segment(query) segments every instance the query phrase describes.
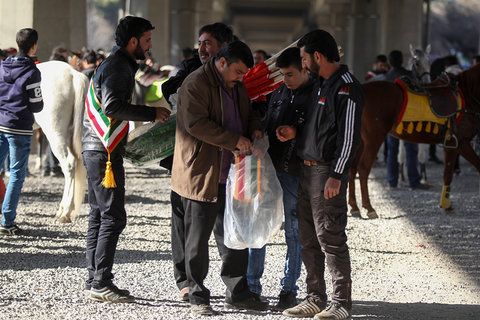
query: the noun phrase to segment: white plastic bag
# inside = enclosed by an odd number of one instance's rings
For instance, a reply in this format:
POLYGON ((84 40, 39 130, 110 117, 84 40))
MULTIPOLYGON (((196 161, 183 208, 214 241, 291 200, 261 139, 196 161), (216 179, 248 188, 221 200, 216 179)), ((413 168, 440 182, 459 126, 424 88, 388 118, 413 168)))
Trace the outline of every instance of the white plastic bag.
POLYGON ((267 152, 268 148, 268 136, 255 141, 253 147, 253 155, 244 155, 236 156, 234 162, 231 166, 227 180, 226 191, 226 199, 224 221, 224 242, 227 247, 232 249, 261 248, 280 230, 283 219, 283 211, 282 188, 277 178, 275 169, 267 152))

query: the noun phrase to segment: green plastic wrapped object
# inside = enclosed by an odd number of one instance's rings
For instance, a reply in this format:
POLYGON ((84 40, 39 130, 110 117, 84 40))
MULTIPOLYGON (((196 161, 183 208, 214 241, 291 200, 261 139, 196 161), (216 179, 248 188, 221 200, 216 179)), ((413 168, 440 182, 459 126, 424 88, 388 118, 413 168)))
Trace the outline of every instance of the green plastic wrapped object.
POLYGON ((128 136, 128 141, 125 148, 126 151, 125 158, 134 164, 139 165, 145 165, 155 163, 159 163, 159 161, 173 154, 174 150, 175 136, 176 120, 175 113, 167 119, 165 123, 158 122, 146 124, 131 131, 128 136))

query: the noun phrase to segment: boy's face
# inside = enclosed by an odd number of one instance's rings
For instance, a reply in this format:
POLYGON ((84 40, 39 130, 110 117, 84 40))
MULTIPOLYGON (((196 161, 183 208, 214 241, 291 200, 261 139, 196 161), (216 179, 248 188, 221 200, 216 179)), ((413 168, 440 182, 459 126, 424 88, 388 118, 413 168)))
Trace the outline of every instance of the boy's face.
POLYGON ((308 74, 306 70, 305 69, 299 70, 294 66, 292 65, 286 68, 280 68, 280 70, 284 77, 284 82, 287 87, 288 88, 292 90, 296 90, 308 81, 308 74))

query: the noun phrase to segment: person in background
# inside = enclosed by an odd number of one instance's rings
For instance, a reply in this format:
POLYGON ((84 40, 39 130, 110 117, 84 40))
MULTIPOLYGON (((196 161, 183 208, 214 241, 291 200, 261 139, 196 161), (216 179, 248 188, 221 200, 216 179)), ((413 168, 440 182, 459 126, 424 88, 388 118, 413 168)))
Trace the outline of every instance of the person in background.
POLYGON ((263 50, 259 49, 260 50, 256 50, 253 55, 254 59, 254 64, 256 65, 262 62, 263 62, 268 59, 268 57, 267 53, 263 50))
POLYGON ((40 112, 43 108, 43 100, 40 86, 41 82, 41 74, 35 64, 30 58, 37 51, 38 34, 36 30, 28 28, 17 31, 16 40, 19 50, 17 56, 10 56, 0 63, 0 163, 3 164, 8 152, 10 159, 10 177, 1 210, 2 216, 0 223, 0 235, 17 235, 23 231, 15 224, 15 220, 20 196, 28 165, 28 161, 31 145, 31 138, 33 133, 34 113, 40 112))
POLYGON ((389 67, 386 55, 380 54, 381 55, 377 55, 375 60, 372 66, 372 70, 368 71, 365 76, 364 79, 366 81, 372 80, 374 77, 387 73, 389 69, 389 67))
POLYGON ((126 225, 127 217, 125 206, 125 174, 123 159, 128 130, 128 121, 165 121, 170 114, 169 110, 160 107, 153 108, 142 105, 134 105, 130 103, 135 81, 134 77, 138 67, 136 60, 145 60, 145 53, 152 48, 152 32, 154 28, 148 20, 138 17, 128 16, 120 20, 115 32, 116 45, 109 56, 98 68, 90 83, 85 105, 86 110, 83 122, 82 155, 88 178, 88 200, 90 207, 86 245, 86 261, 88 276, 85 285, 85 294, 90 300, 108 302, 132 302, 136 300, 128 290, 118 288, 113 282, 114 277, 112 271, 116 249, 119 237, 126 225), (108 128, 104 132, 101 128, 108 128))
MULTIPOLYGON (((267 111, 264 128, 269 138, 269 147, 268 152, 276 170, 278 179, 282 187, 285 219, 285 238, 287 246, 287 251, 284 272, 284 276, 281 280, 281 289, 278 303, 271 308, 276 311, 281 311, 297 305, 297 295, 298 287, 296 283, 300 275, 302 262, 300 252, 301 247, 298 232, 298 222, 296 213, 298 186, 298 177, 300 173, 300 162, 296 154, 296 138, 285 142, 280 142, 275 135, 276 128, 282 125, 302 126, 305 119, 306 106, 310 103, 313 86, 313 81, 309 78, 308 71, 302 67, 299 47, 287 48, 276 60, 276 67, 280 68, 284 78, 284 83, 272 93, 267 111)), ((264 270, 266 247, 259 249, 249 249, 249 256, 247 278, 250 290, 260 298, 262 287, 260 280, 264 270)))
POLYGON ((93 75, 96 67, 97 56, 95 51, 93 50, 87 50, 83 53, 82 60, 82 73, 86 75, 90 80, 93 75))

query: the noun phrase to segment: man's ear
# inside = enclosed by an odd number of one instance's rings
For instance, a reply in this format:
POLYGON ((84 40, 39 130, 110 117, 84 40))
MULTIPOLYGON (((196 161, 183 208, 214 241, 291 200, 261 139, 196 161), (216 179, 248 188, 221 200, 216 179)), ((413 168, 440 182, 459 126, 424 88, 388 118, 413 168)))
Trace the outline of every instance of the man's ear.
POLYGON ((127 45, 127 46, 133 49, 135 49, 137 47, 138 43, 138 39, 136 37, 132 37, 132 39, 131 37, 127 45))
POLYGON ((315 62, 318 64, 319 64, 323 56, 320 52, 316 51, 314 51, 313 57, 315 62))

